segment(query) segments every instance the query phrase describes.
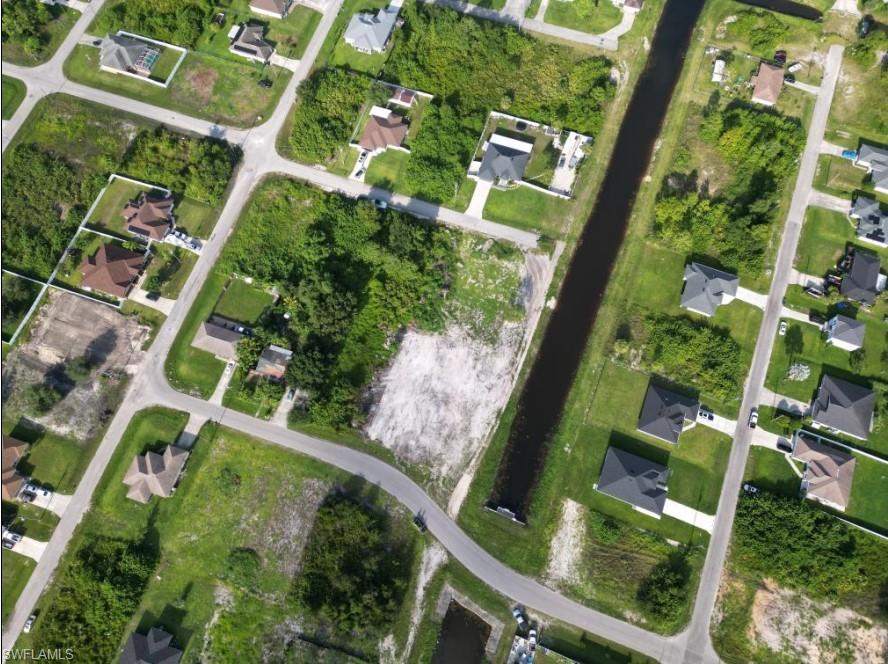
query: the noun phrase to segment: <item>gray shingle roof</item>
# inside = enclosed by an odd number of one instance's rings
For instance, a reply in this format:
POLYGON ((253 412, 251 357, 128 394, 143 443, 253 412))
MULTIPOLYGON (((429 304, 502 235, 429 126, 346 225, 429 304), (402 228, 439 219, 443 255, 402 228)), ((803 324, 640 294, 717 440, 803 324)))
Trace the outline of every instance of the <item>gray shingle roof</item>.
POLYGON ((230 45, 234 49, 262 59, 266 61, 271 57, 274 52, 274 48, 267 42, 263 39, 264 31, 264 26, 260 25, 251 25, 243 24, 230 45))
POLYGON ((722 304, 726 296, 732 298, 736 295, 739 282, 738 276, 696 262, 692 262, 686 266, 684 274, 684 285, 681 295, 681 307, 709 316, 713 316, 718 306, 722 304))
POLYGON ((100 65, 121 71, 129 71, 146 51, 152 50, 147 42, 125 35, 108 35, 102 42, 100 50, 100 65))
POLYGON ((877 294, 877 286, 881 263, 878 256, 862 251, 856 251, 852 260, 851 270, 842 278, 840 290, 842 295, 854 300, 869 304, 873 303, 877 294))
POLYGON ((842 315, 836 315, 829 321, 828 326, 830 333, 830 339, 837 340, 862 348, 864 340, 866 327, 864 323, 847 317, 842 315))
POLYGON ((124 651, 120 659, 120 664, 178 664, 182 656, 182 651, 172 646, 172 635, 158 628, 151 628, 146 636, 136 633, 131 634, 125 645, 124 651))
POLYGON ((875 393, 868 388, 840 379, 825 374, 812 408, 812 417, 814 422, 821 425, 861 439, 867 439, 871 428, 875 402, 875 393))
POLYGON ((218 324, 210 320, 201 324, 192 342, 192 346, 228 360, 236 360, 237 350, 237 344, 244 335, 235 330, 218 324))
POLYGON ((685 420, 695 421, 699 410, 699 404, 697 400, 676 393, 654 384, 649 384, 639 418, 637 430, 670 443, 677 443, 683 428, 685 420))
POLYGON ((669 471, 666 467, 649 460, 614 447, 608 447, 596 489, 601 492, 645 510, 661 516, 667 496, 666 483, 669 471))
POLYGON ((888 149, 863 143, 859 148, 857 160, 858 163, 865 166, 871 170, 871 176, 872 182, 877 189, 882 190, 888 189, 888 149))
POLYGON ((361 51, 380 52, 384 50, 396 23, 399 12, 399 7, 389 6, 378 10, 375 14, 370 12, 361 12, 352 16, 344 34, 345 42, 361 51))
POLYGON ((489 143, 482 160, 478 175, 480 179, 492 182, 499 180, 517 182, 521 180, 530 156, 530 152, 524 152, 504 145, 489 143))
POLYGON ((888 213, 883 212, 878 201, 867 196, 859 195, 854 202, 850 214, 851 218, 858 220, 857 237, 884 245, 888 242, 888 213))

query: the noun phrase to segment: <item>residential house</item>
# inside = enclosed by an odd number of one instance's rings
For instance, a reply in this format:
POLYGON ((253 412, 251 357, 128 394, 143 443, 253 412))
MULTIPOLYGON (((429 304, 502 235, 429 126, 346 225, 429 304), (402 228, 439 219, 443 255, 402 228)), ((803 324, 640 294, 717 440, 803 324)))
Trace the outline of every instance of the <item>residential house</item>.
POLYGON ((648 387, 639 417, 637 429, 641 432, 672 444, 677 444, 682 431, 695 425, 699 409, 699 402, 695 399, 676 393, 651 383, 648 387))
POLYGON ((767 106, 773 106, 777 101, 782 88, 784 77, 783 67, 765 62, 761 62, 757 73, 751 80, 753 87, 752 101, 767 106))
POLYGON ((143 504, 148 502, 152 495, 163 497, 168 497, 172 495, 189 454, 187 450, 173 445, 167 445, 161 454, 150 451, 143 455, 135 456, 122 482, 130 488, 126 496, 130 499, 143 504))
POLYGON ((131 634, 125 645, 119 664, 178 664, 182 657, 183 652, 172 645, 173 636, 162 629, 152 627, 146 636, 136 633, 131 634))
POLYGON ((360 147, 372 153, 382 152, 389 147, 400 147, 408 132, 409 127, 403 116, 394 113, 389 109, 377 106, 373 106, 370 111, 369 117, 359 142, 360 147))
POLYGON ((879 202, 875 199, 868 196, 858 195, 855 200, 849 213, 850 218, 857 220, 857 237, 861 240, 883 248, 888 247, 888 213, 883 211, 879 202))
POLYGON ((826 335, 826 342, 838 348, 849 351, 854 351, 863 347, 866 327, 864 323, 842 315, 837 314, 827 322, 824 328, 826 335))
POLYGON ((262 353, 253 374, 265 377, 275 381, 281 381, 284 377, 287 366, 292 357, 292 351, 276 345, 269 345, 262 353))
POLYGON ((843 276, 840 288, 840 293, 849 299, 857 301, 869 306, 873 304, 877 296, 885 287, 885 278, 880 272, 881 263, 879 257, 873 254, 859 250, 854 253, 849 271, 843 276))
POLYGON ((855 161, 855 165, 866 169, 877 192, 888 193, 888 148, 878 147, 870 144, 862 143, 858 152, 857 157, 855 161))
POLYGON ((392 93, 388 101, 390 103, 406 107, 412 107, 418 96, 416 91, 398 86, 392 86, 392 93))
POLYGON ((192 347, 211 353, 215 356, 226 361, 234 361, 237 356, 237 344, 244 335, 246 329, 237 324, 220 317, 213 316, 201 324, 192 341, 192 347))
POLYGON ((533 148, 533 143, 519 140, 494 133, 490 137, 485 147, 483 156, 478 173, 478 178, 488 182, 503 184, 521 181, 533 148))
POLYGON ((128 35, 116 34, 106 36, 100 48, 100 69, 113 73, 127 73, 145 77, 149 77, 161 51, 150 43, 128 35))
POLYGON ((250 0, 250 10, 261 15, 279 19, 285 18, 288 14, 293 3, 293 0, 250 0))
POLYGON ((10 436, 2 436, 2 499, 8 501, 14 500, 18 495, 26 482, 26 478, 19 473, 16 467, 19 461, 27 451, 28 444, 10 436))
POLYGON ((125 299, 144 266, 145 260, 144 255, 127 250, 117 244, 107 243, 101 245, 93 256, 89 256, 84 259, 79 268, 82 274, 81 287, 85 290, 94 290, 125 299))
POLYGON ((143 238, 161 242, 173 226, 172 210, 174 205, 172 196, 168 195, 160 197, 151 196, 143 191, 136 200, 127 203, 122 212, 128 232, 143 238))
POLYGON ((263 39, 265 26, 259 25, 242 24, 238 26, 234 26, 228 34, 231 41, 229 49, 232 53, 266 64, 274 53, 274 47, 263 39))
POLYGON ((736 295, 739 283, 738 276, 696 262, 692 262, 686 266, 684 273, 684 283, 681 295, 681 307, 709 317, 714 315, 718 306, 730 303, 736 295))
POLYGON ((806 492, 806 497, 841 511, 845 510, 849 502, 856 463, 856 459, 848 453, 816 441, 813 437, 802 434, 795 437, 792 458, 806 464, 802 480, 802 490, 806 492))
POLYGON ((383 52, 389 43, 395 26, 397 22, 400 6, 389 5, 388 7, 380 9, 375 12, 361 12, 353 16, 345 30, 344 37, 345 42, 359 52, 368 54, 383 52))
POLYGON ((666 467, 649 460, 614 447, 608 447, 598 482, 593 487, 600 492, 632 505, 634 509, 656 518, 661 518, 667 495, 667 481, 669 472, 666 467))
POLYGON ((875 400, 875 394, 871 389, 828 375, 824 375, 816 397, 812 405, 811 414, 814 427, 837 432, 865 441, 872 429, 875 400))

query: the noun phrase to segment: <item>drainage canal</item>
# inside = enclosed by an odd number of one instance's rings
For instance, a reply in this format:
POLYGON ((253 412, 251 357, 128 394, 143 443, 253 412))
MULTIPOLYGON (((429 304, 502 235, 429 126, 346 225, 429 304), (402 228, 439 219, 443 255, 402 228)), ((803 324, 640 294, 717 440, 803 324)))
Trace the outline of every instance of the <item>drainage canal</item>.
POLYGON ((788 0, 739 0, 742 4, 746 4, 771 10, 788 15, 810 20, 819 21, 822 17, 822 13, 813 7, 788 0))
POLYGON ((651 48, 648 60, 629 103, 595 207, 586 224, 563 283, 556 308, 548 324, 537 358, 521 394, 504 456, 499 467, 493 494, 487 506, 524 522, 538 475, 544 465, 548 444, 558 425, 564 405, 592 328, 614 262, 621 245, 634 200, 647 167, 686 54, 693 29, 705 0, 667 0, 651 48))

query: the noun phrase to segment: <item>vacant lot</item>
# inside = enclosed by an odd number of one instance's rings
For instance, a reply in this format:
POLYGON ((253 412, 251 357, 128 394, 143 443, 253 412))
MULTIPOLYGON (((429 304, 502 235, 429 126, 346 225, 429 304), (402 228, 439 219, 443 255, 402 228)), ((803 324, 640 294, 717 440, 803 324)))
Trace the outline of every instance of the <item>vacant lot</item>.
MULTIPOLYGON (((24 32, 8 35, 6 22, 3 27, 3 59, 18 65, 35 66, 43 63, 51 58, 79 17, 80 13, 60 5, 55 4, 40 6, 30 0, 15 0, 3 9, 5 13, 16 13, 19 25, 28 25, 24 32), (29 18, 23 21, 21 17, 22 12, 29 14, 29 18), (37 7, 28 11, 29 7, 37 7)), ((10 24, 15 19, 9 18, 10 24)))
POLYGON ((619 24, 622 16, 621 10, 611 1, 591 0, 551 0, 545 13, 544 21, 548 23, 595 34, 603 33, 619 24))

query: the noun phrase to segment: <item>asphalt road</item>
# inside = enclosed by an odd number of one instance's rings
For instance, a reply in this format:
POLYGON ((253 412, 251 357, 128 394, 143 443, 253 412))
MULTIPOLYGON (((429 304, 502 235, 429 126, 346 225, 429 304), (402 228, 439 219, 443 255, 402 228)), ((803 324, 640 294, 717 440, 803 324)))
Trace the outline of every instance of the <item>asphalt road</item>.
MULTIPOLYGON (((717 661, 708 636, 708 626, 727 549, 731 525, 750 440, 749 431, 741 424, 737 431, 691 624, 684 633, 666 638, 582 606, 507 568, 470 539, 422 489, 400 472, 380 460, 357 451, 302 434, 173 391, 162 372, 165 356, 253 189, 265 174, 279 172, 301 177, 317 185, 353 195, 377 194, 412 213, 532 247, 537 237, 510 228, 475 219, 421 201, 370 190, 368 186, 284 160, 275 151, 275 139, 289 111, 298 83, 306 76, 341 5, 341 0, 326 12, 298 68, 271 117, 250 130, 231 129, 65 80, 61 66, 104 1, 94 0, 51 61, 41 67, 29 69, 4 64, 4 72, 28 83, 28 97, 4 128, 3 149, 41 96, 60 91, 93 100, 197 133, 223 137, 242 146, 245 155, 211 239, 206 243, 190 278, 145 358, 144 369, 132 382, 127 395, 107 431, 3 631, 3 648, 11 647, 51 577, 65 549, 88 507, 98 482, 135 411, 154 405, 164 405, 198 414, 300 453, 309 455, 372 481, 413 510, 424 512, 431 532, 457 560, 489 585, 522 604, 663 661, 717 661)), ((784 235, 743 404, 741 419, 758 400, 773 341, 773 335, 798 238, 841 56, 841 48, 831 47, 784 235)))

